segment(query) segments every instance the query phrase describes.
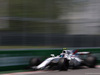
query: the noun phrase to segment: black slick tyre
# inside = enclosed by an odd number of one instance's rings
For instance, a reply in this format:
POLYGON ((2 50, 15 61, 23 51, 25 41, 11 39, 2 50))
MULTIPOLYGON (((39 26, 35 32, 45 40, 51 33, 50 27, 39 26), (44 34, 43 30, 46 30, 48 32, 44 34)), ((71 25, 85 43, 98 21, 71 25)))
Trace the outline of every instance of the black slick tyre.
POLYGON ((97 60, 97 58, 93 56, 88 56, 85 60, 86 67, 87 66, 90 68, 95 68, 97 60))
POLYGON ((31 58, 29 62, 29 65, 32 66, 36 66, 40 64, 41 63, 39 58, 31 58))

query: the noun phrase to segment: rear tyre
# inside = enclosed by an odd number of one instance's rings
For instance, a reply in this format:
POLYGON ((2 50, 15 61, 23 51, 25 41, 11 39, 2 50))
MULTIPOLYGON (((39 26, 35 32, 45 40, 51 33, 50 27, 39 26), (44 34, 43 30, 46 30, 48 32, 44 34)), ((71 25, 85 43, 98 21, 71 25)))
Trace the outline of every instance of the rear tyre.
POLYGON ((97 58, 93 56, 89 56, 85 59, 84 63, 85 61, 86 66, 90 67, 91 68, 95 68, 97 60, 97 58))
POLYGON ((66 70, 68 70, 69 66, 69 62, 66 58, 62 58, 60 59, 59 60, 58 65, 59 71, 66 70))

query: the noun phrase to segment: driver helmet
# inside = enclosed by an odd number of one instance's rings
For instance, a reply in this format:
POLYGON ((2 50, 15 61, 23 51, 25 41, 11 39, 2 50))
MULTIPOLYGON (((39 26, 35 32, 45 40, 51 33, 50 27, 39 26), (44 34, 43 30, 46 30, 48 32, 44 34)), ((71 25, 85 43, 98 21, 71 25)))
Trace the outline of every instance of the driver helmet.
POLYGON ((71 51, 69 50, 63 50, 62 53, 70 55, 68 54, 71 54, 71 51))
POLYGON ((63 49, 62 53, 66 53, 67 48, 63 48, 63 49))
POLYGON ((66 53, 65 49, 64 51, 63 49, 62 53, 66 53))

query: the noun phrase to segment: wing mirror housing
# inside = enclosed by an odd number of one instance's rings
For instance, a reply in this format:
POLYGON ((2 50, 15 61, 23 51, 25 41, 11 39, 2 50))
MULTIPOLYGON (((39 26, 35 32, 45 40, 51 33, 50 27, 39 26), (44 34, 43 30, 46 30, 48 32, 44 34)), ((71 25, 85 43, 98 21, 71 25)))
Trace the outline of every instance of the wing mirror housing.
POLYGON ((53 54, 50 55, 53 57, 55 57, 55 55, 53 54))

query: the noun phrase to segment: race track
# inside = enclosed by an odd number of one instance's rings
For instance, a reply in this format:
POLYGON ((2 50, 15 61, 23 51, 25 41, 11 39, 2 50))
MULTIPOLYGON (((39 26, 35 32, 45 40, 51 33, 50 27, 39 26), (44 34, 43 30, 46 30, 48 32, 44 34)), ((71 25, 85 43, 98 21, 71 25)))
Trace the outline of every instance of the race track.
POLYGON ((52 71, 37 71, 23 72, 15 73, 3 74, 0 75, 100 75, 100 68, 89 68, 85 69, 79 69, 73 70, 69 69, 68 71, 60 71, 56 70, 52 71))
POLYGON ((62 71, 52 71, 47 73, 39 74, 37 75, 100 75, 100 69, 76 69, 78 70, 74 70, 62 71))

